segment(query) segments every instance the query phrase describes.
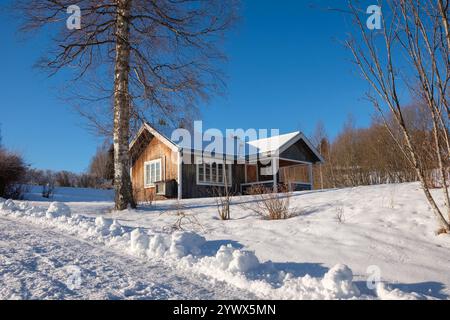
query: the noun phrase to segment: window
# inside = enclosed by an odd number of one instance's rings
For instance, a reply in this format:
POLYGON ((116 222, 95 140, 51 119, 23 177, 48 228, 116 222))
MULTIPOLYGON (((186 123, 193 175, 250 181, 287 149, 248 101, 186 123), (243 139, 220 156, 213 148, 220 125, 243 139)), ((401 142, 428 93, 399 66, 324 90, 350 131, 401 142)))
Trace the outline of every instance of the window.
POLYGON ((231 185, 231 166, 229 165, 227 166, 223 164, 223 160, 209 159, 201 158, 197 158, 197 184, 204 185, 225 185, 225 176, 227 173, 227 185, 231 185))
POLYGON ((156 159, 158 160, 154 160, 147 162, 145 162, 144 167, 144 184, 145 188, 153 187, 156 181, 157 182, 158 182, 162 180, 162 172, 161 159, 156 159))

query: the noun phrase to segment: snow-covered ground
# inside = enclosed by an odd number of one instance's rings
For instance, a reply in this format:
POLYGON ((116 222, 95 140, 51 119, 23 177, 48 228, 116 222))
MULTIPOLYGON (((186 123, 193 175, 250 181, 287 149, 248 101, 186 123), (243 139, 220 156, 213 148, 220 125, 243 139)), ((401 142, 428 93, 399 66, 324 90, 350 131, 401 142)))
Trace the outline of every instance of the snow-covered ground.
POLYGON ((0 203, 0 298, 140 298, 241 298, 312 299, 431 298, 446 299, 450 297, 450 235, 435 235, 438 226, 417 183, 320 191, 300 192, 293 195, 291 203, 298 216, 287 220, 275 221, 263 220, 247 208, 255 200, 251 197, 235 197, 231 211, 232 221, 219 221, 214 199, 197 199, 178 201, 164 201, 121 213, 112 211, 111 193, 103 192, 95 196, 88 190, 63 190, 64 196, 55 194, 55 199, 65 202, 68 207, 43 201, 38 195, 39 191, 29 196, 30 201, 0 203), (67 266, 81 268, 82 290, 67 290, 63 280, 67 275, 67 266), (179 218, 180 205, 187 217, 182 222, 183 232, 171 233, 171 228, 179 218), (381 284, 367 287, 367 280, 376 280, 379 273, 381 284))

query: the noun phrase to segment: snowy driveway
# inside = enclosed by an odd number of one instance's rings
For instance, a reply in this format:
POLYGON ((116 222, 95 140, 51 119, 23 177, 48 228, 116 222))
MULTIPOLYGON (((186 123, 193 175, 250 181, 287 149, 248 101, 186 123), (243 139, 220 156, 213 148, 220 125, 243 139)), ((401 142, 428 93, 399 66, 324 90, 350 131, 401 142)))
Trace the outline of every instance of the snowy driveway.
POLYGON ((170 268, 128 256, 120 255, 102 246, 96 246, 82 240, 19 220, 0 217, 0 299, 239 299, 254 298, 250 293, 222 284, 218 285, 197 276, 188 276, 170 268))

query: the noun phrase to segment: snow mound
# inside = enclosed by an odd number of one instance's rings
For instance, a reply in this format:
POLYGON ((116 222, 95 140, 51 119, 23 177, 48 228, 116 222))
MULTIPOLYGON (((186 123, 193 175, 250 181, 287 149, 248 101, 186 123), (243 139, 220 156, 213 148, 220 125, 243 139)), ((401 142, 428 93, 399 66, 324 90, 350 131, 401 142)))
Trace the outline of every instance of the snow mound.
POLYGON ((164 235, 160 234, 155 234, 151 239, 149 245, 148 256, 151 257, 162 257, 169 248, 170 246, 170 242, 168 237, 164 235))
POLYGON ((116 237, 122 235, 125 231, 118 221, 117 220, 113 220, 112 224, 109 227, 109 233, 110 233, 112 237, 116 237))
POLYGON ((130 235, 130 251, 139 255, 145 255, 145 251, 148 249, 149 243, 149 236, 144 232, 141 229, 137 228, 132 231, 130 235))
POLYGON ((52 219, 62 217, 70 217, 71 215, 71 211, 69 207, 65 204, 60 202, 51 202, 50 206, 46 212, 46 216, 48 219, 52 219))
POLYGON ((325 289, 329 290, 334 293, 338 296, 343 297, 350 297, 359 295, 359 291, 356 287, 352 282, 353 278, 353 273, 351 269, 347 266, 342 264, 338 264, 329 270, 324 276, 322 280, 322 284, 325 289))
POLYGON ((259 261, 254 252, 248 251, 240 250, 233 248, 231 244, 226 245, 228 246, 221 246, 215 256, 216 264, 220 269, 229 271, 233 273, 239 272, 244 273, 254 269, 260 265, 259 261))
POLYGON ((97 217, 95 220, 96 231, 102 235, 108 235, 110 232, 110 227, 111 227, 113 223, 112 219, 106 219, 103 217, 97 217))
POLYGON ((173 255, 177 257, 183 257, 189 254, 195 255, 199 255, 201 252, 200 247, 206 243, 206 239, 203 237, 193 232, 185 232, 177 231, 172 234, 170 247, 169 252, 173 255))

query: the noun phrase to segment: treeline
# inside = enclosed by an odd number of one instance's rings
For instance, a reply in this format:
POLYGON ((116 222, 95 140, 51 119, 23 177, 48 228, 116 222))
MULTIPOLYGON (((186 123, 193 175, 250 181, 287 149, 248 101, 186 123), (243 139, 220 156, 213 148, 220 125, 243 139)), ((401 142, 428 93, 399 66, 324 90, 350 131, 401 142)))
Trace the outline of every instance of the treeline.
POLYGON ((41 170, 32 168, 27 170, 23 182, 26 184, 59 187, 89 188, 106 189, 112 188, 113 172, 113 152, 109 144, 106 143, 97 149, 96 153, 92 158, 87 172, 81 173, 75 173, 63 170, 64 171, 41 170))
MULTIPOLYGON (((398 183, 418 181, 417 175, 408 158, 403 152, 406 146, 400 146, 398 142, 403 143, 401 130, 395 124, 392 118, 384 119, 374 118, 370 126, 366 128, 359 128, 355 127, 353 120, 349 117, 339 134, 331 142, 328 137, 324 125, 320 123, 316 126, 312 139, 325 160, 324 164, 314 168, 315 188, 336 188, 389 183, 398 183)), ((405 108, 405 121, 411 133, 412 140, 417 148, 421 166, 426 173, 429 187, 440 187, 443 178, 438 172, 438 162, 436 158, 436 154, 433 150, 432 123, 424 107, 419 104, 415 104, 405 108)), ((450 160, 445 158, 446 168, 450 167, 450 160)))
POLYGON ((90 163, 88 170, 83 173, 75 173, 67 171, 61 171, 43 170, 32 168, 26 163, 20 154, 10 151, 0 145, 0 197, 6 198, 21 199, 26 192, 29 185, 36 185, 43 186, 43 196, 49 197, 53 191, 57 187, 90 188, 103 189, 109 189, 113 187, 114 168, 113 167, 113 150, 108 142, 98 148, 90 163))

